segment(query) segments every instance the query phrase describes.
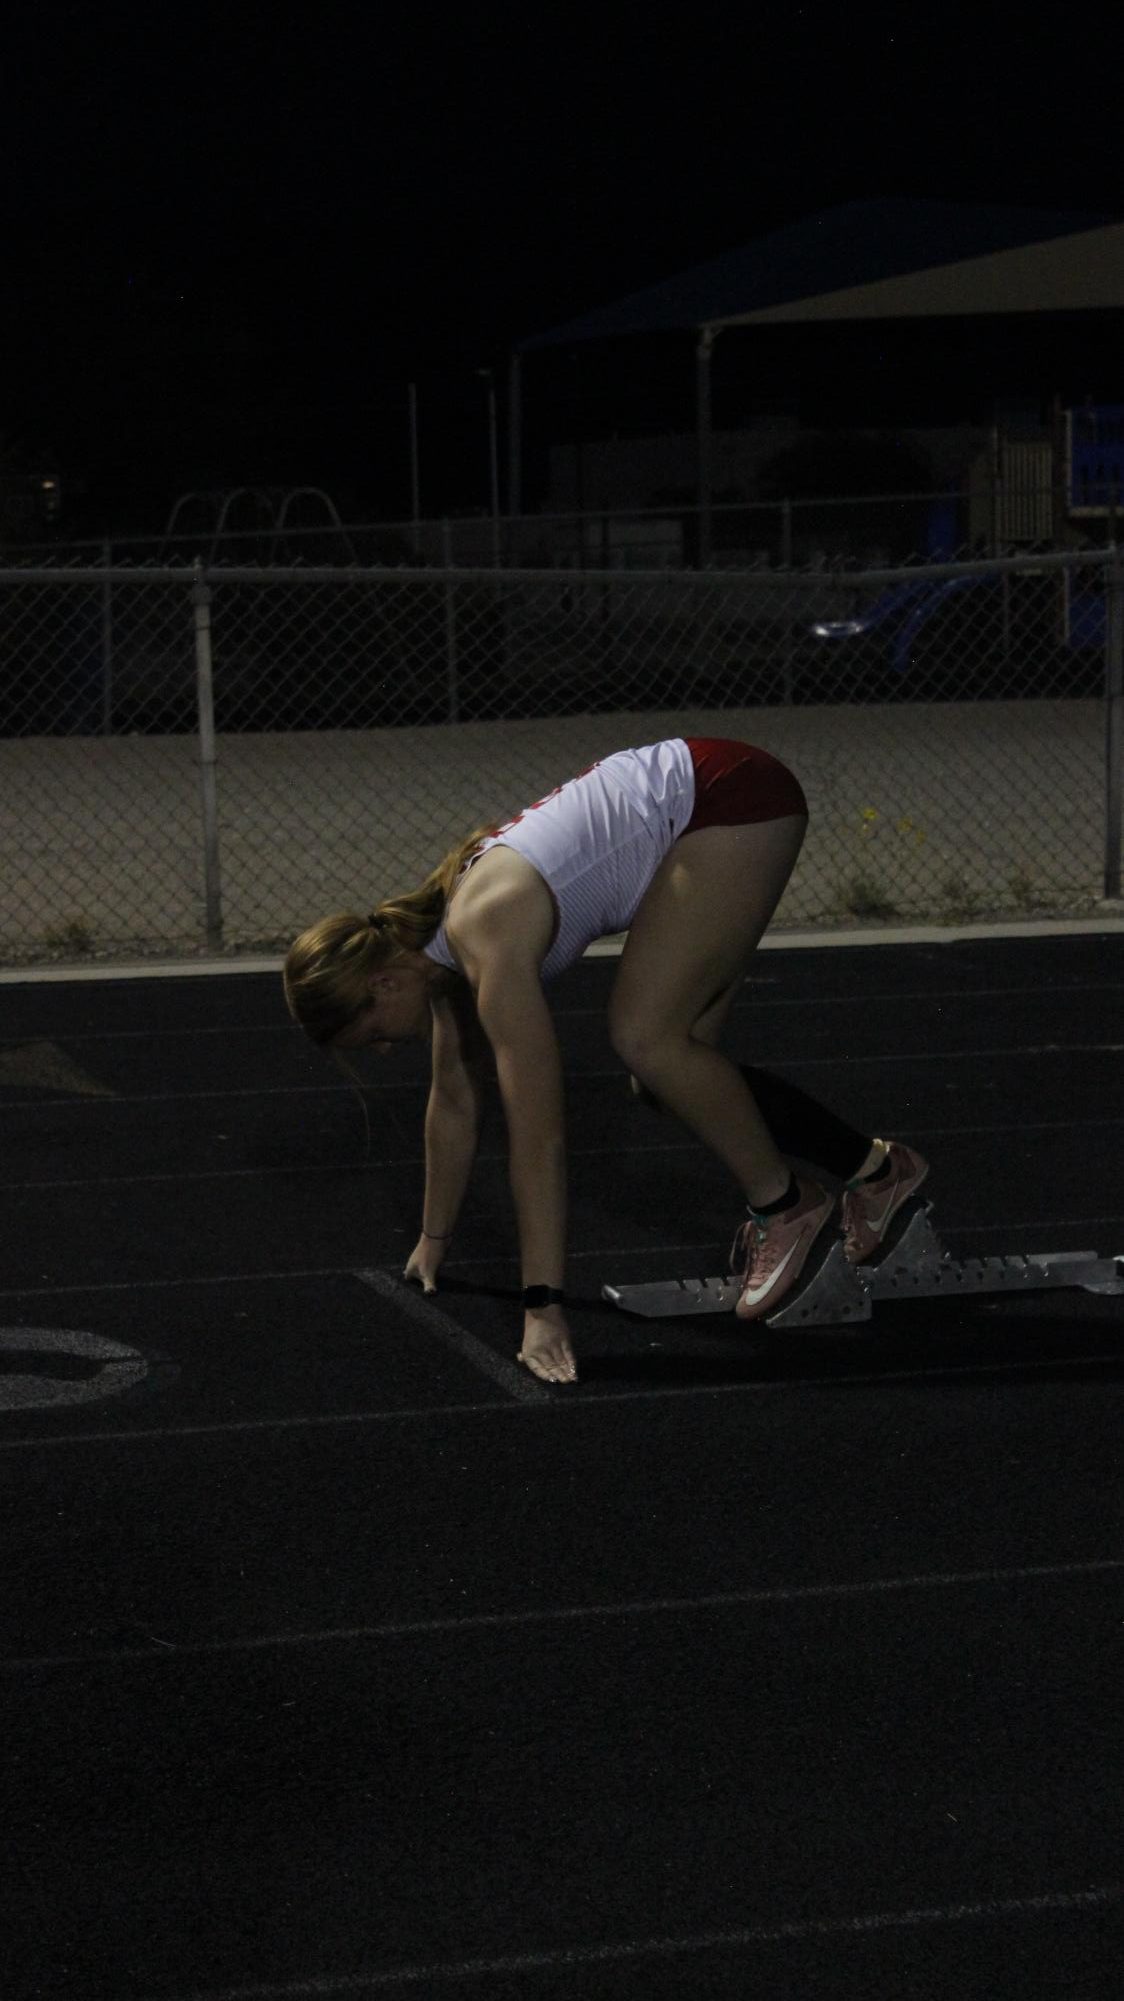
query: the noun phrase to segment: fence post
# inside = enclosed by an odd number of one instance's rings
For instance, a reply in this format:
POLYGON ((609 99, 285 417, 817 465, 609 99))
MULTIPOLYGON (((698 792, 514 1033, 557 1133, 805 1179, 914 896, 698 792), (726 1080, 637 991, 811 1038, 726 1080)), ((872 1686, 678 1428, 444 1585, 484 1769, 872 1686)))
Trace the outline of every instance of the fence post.
POLYGON ((107 572, 102 587, 101 621, 102 689, 102 733, 107 736, 112 735, 113 723, 113 650, 112 587, 109 573, 112 561, 112 553, 110 541, 105 537, 102 547, 103 563, 107 572))
POLYGON ((1106 573, 1106 595, 1105 716, 1106 800, 1104 895, 1106 899, 1119 899, 1121 895, 1122 781, 1124 777, 1124 550, 1116 548, 1106 573))
POLYGON ((455 598, 455 588, 451 572, 452 558, 451 524, 446 518, 442 523, 443 557, 444 569, 447 703, 447 721, 454 724, 459 718, 458 663, 455 598))
POLYGON ((221 951, 223 943, 222 899, 218 829, 211 631, 212 590, 204 578, 201 560, 196 558, 193 565, 194 577, 192 596, 194 612, 195 656, 203 830, 206 941, 209 948, 221 951))
MULTIPOLYGON (((793 623, 790 617, 785 622, 782 699, 784 706, 792 706, 794 689, 793 664, 793 623)), ((790 497, 782 500, 781 531, 781 567, 786 570, 791 569, 793 560, 793 505, 790 497)))

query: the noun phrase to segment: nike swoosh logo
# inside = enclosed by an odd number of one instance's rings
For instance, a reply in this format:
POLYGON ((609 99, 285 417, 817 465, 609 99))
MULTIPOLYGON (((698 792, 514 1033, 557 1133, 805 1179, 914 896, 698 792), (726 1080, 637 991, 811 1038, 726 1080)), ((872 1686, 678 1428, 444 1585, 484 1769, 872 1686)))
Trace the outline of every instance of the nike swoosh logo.
POLYGON ((894 1205, 894 1196, 892 1195, 885 1209, 879 1217, 870 1217, 867 1222, 875 1234, 880 1234, 885 1227, 891 1215, 894 1205))
POLYGON ((752 1304, 756 1304, 761 1299, 765 1298, 780 1278, 800 1245, 800 1240, 796 1240, 770 1276, 762 1285, 756 1288, 746 1288, 742 1294, 742 1298, 752 1304))

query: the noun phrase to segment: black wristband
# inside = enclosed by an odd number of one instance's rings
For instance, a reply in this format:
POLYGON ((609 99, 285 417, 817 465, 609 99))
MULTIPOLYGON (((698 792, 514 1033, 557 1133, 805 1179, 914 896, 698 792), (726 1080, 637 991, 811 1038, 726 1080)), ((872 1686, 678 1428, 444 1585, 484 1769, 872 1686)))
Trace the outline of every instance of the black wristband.
POLYGON ((562 1290, 546 1285, 534 1285, 523 1288, 522 1302, 525 1309, 533 1310, 564 1303, 564 1294, 562 1290))

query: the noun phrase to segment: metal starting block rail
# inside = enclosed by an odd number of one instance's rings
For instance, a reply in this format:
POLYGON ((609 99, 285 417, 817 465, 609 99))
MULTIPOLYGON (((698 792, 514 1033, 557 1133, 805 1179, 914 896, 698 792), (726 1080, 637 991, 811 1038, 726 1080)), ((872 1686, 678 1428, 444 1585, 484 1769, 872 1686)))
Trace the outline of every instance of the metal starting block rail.
MULTIPOLYGON (((771 1328, 826 1326, 869 1321, 875 1304, 882 1301, 1073 1288, 1104 1294, 1124 1294, 1124 1257, 1102 1257, 1087 1251, 956 1259, 943 1247, 931 1224, 932 1205, 919 1203, 877 1263, 855 1266, 846 1261, 838 1239, 797 1291, 761 1323, 771 1328)), ((601 1296, 626 1311, 647 1318, 668 1318, 733 1312, 740 1288, 737 1279, 712 1277, 603 1287, 601 1296)))

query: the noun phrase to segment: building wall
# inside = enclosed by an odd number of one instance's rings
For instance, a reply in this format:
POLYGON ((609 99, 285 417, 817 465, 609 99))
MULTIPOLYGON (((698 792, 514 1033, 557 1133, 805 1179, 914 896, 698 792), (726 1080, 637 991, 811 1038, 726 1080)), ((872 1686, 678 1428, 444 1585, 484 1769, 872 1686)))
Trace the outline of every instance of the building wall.
MULTIPOLYGON (((548 489, 543 504, 543 512, 638 508, 690 502, 697 487, 697 439, 693 432, 680 432, 657 436, 612 439, 550 447, 548 489)), ((818 434, 782 417, 743 429, 715 430, 711 443, 711 485, 715 499, 756 499, 761 468, 779 452, 818 434)), ((867 439, 892 438, 928 459, 934 492, 955 489, 965 478, 972 461, 988 441, 987 429, 966 424, 958 426, 855 433, 867 439)))

